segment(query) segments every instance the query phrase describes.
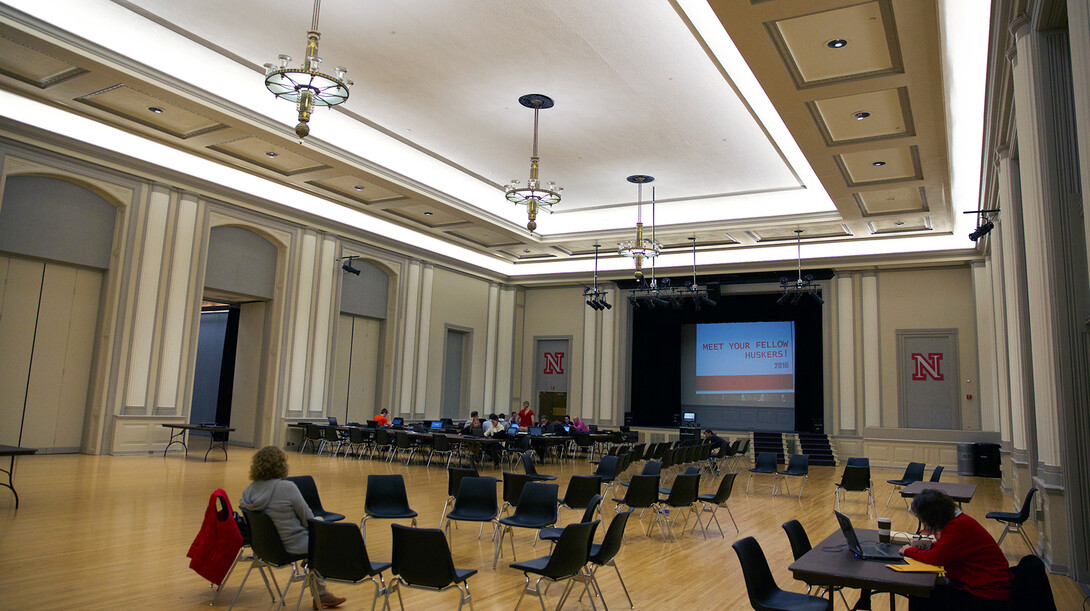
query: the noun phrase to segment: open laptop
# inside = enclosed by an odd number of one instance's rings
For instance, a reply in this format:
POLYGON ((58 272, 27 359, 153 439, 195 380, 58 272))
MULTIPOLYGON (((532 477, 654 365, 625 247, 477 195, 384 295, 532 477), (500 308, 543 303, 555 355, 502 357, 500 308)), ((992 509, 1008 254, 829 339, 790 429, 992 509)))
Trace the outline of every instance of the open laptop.
POLYGON ((849 549, 856 558, 868 560, 878 560, 882 561, 903 560, 902 556, 898 551, 900 546, 894 546, 883 543, 860 543, 849 518, 843 514, 834 511, 849 549))
POLYGON ((403 426, 404 424, 404 419, 401 417, 395 417, 392 422, 391 425, 397 427, 403 426))
POLYGON ((431 421, 430 425, 430 429, 435 430, 439 430, 443 428, 443 424, 442 421, 431 421))
POLYGON ((538 437, 542 436, 542 427, 529 427, 529 435, 533 437, 538 437))
POLYGON ((520 429, 519 425, 513 424, 507 428, 507 435, 513 436, 518 434, 520 429))

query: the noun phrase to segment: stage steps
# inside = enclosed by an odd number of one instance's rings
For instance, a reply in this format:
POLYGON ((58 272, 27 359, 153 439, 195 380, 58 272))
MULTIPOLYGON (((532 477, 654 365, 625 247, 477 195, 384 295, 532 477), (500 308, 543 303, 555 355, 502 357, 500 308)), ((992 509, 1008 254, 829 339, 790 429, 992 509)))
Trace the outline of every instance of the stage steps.
POLYGON ((823 434, 807 433, 796 433, 802 453, 810 456, 809 465, 832 466, 836 466, 836 460, 831 443, 827 435, 823 434))
POLYGON ((775 452, 777 455, 777 460, 778 464, 785 464, 785 455, 784 438, 782 433, 774 432, 758 432, 756 431, 752 433, 753 439, 753 456, 755 461, 757 453, 766 452, 775 452))

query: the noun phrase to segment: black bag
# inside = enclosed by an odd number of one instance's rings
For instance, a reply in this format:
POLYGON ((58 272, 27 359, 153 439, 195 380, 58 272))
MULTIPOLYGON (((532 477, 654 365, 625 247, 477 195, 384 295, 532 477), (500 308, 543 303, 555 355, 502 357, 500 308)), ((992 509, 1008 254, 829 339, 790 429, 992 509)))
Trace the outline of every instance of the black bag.
POLYGON ((249 545, 251 533, 249 525, 244 515, 240 515, 237 511, 233 511, 233 516, 237 526, 244 540, 244 544, 249 545))

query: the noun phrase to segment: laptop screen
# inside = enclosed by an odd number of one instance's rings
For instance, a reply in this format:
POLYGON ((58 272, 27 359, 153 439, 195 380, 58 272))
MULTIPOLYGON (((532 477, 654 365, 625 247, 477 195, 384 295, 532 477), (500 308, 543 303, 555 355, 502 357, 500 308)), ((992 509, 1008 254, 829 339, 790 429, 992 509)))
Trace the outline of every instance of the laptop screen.
POLYGON ((508 435, 517 435, 519 431, 519 426, 517 425, 513 425, 509 427, 507 431, 508 435))
POLYGON ((392 425, 397 426, 402 426, 404 423, 404 419, 401 417, 395 417, 392 422, 392 425))
POLYGON ((441 421, 432 421, 430 427, 432 430, 441 429, 443 425, 441 421))
POLYGON ((562 427, 564 428, 563 429, 567 435, 568 432, 569 433, 570 433, 571 427, 566 425, 562 427))
POLYGON ((542 434, 542 428, 540 427, 529 427, 529 434, 532 436, 541 436, 542 434))
POLYGON ((850 519, 840 512, 834 511, 846 541, 848 548, 855 556, 863 556, 863 551, 850 519))

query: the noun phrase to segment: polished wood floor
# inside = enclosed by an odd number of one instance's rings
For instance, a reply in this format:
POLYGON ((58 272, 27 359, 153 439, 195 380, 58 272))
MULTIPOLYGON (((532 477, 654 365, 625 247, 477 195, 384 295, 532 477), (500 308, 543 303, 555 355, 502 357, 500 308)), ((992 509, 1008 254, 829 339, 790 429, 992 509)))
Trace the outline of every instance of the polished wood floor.
MULTIPOLYGON (((179 454, 123 457, 68 455, 23 457, 17 461, 15 479, 21 502, 17 511, 9 491, 0 490, 0 609, 53 608, 105 609, 134 608, 202 609, 213 599, 207 582, 190 570, 185 554, 199 528, 211 491, 223 487, 235 505, 246 484, 251 450, 232 447, 229 461, 201 462, 199 451, 186 460, 179 454)), ((799 518, 815 543, 835 529, 833 487, 840 468, 814 467, 802 499, 771 495, 772 477, 754 476, 750 494, 745 494, 746 474, 739 476, 729 505, 742 533, 737 535, 722 511, 725 538, 714 527, 706 542, 700 533, 679 535, 676 544, 643 536, 640 525, 630 522, 627 542, 616 559, 636 606, 643 609, 749 609, 739 562, 729 544, 750 534, 760 542, 781 588, 806 591, 787 571, 792 555, 780 523, 799 518)), ((289 453, 291 473, 314 475, 325 507, 358 521, 363 513, 366 474, 399 473, 406 477, 411 506, 420 513, 420 526, 437 526, 445 497, 446 475, 442 468, 289 453)), ((476 609, 513 609, 524 582, 523 574, 508 567, 510 547, 496 570, 491 569, 493 549, 488 532, 478 541, 477 529, 464 525, 453 533, 454 564, 480 570, 470 581, 476 609)), ((998 480, 949 476, 946 481, 973 481, 981 487, 966 511, 998 535, 999 528, 983 519, 987 511, 1012 508, 1013 499, 1000 491, 998 480)), ((915 529, 916 523, 898 497, 882 508, 891 489, 883 480, 899 477, 899 472, 875 470, 876 496, 880 514, 892 518, 895 530, 915 529)), ((457 594, 405 591, 406 608, 454 608, 457 594)), ((367 543, 372 559, 390 558, 390 530, 382 521, 368 524, 367 543)), ((1061 609, 1080 609, 1084 595, 1070 579, 1053 576, 1052 583, 1061 609)), ((256 575, 252 575, 239 600, 240 609, 270 609, 269 598, 256 575)), ((373 588, 331 583, 331 591, 348 598, 347 609, 366 608, 373 588)), ((542 466, 541 472, 558 475, 562 492, 570 475, 590 473, 592 467, 582 460, 542 466)), ((606 569, 599 574, 607 603, 618 610, 627 604, 615 574, 606 569)), ((875 527, 865 513, 864 494, 850 494, 843 508, 859 527, 875 527)), ((532 547, 528 531, 515 531, 518 559, 544 554, 547 546, 532 547)), ((1002 546, 1012 564, 1027 551, 1018 537, 1007 537, 1002 546)), ((242 575, 235 573, 216 607, 226 608, 242 575)), ((702 477, 702 492, 713 492, 718 481, 702 477)), ((889 608, 885 595, 875 596, 875 608, 889 608)), ((585 598, 581 605, 572 599, 565 608, 591 608, 585 598)), ((547 598, 555 606, 561 590, 554 587, 547 598)), ((578 517, 576 512, 564 512, 564 524, 578 517)), ((524 608, 535 609, 536 601, 523 600, 524 608)))

